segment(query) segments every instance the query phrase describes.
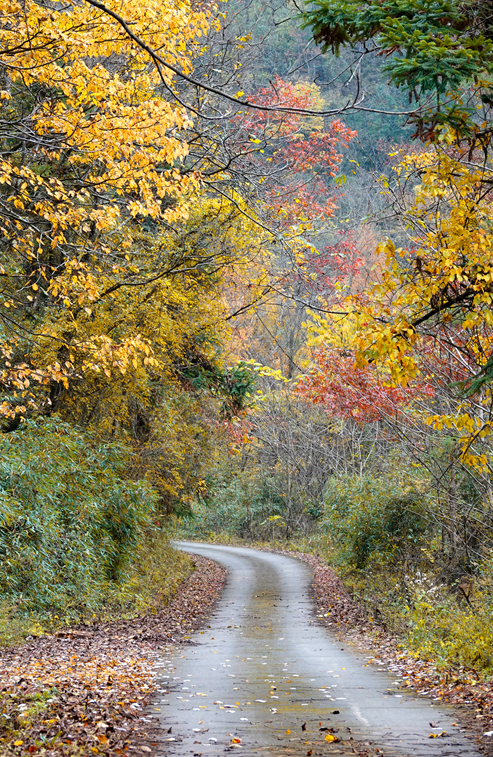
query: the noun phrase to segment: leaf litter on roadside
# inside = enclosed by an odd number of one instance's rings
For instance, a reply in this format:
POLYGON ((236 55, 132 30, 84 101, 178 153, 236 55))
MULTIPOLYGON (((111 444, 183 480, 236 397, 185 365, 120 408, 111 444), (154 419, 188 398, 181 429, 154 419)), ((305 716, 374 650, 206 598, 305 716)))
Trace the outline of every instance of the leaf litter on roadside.
MULTIPOLYGON (((318 619, 351 645, 375 652, 374 658, 369 658, 369 663, 374 662, 398 678, 397 684, 403 689, 407 688, 440 703, 466 705, 460 712, 460 724, 473 734, 483 754, 493 755, 493 745, 489 739, 493 734, 493 681, 487 681, 475 671, 462 668, 446 670, 439 669, 432 661, 420 660, 402 650, 399 640, 374 621, 370 621, 363 607, 353 599, 336 573, 317 556, 283 550, 274 551, 296 557, 309 564, 313 571, 312 594, 318 619)), ((430 738, 436 738, 435 734, 430 734, 430 738)))
POLYGON ((181 638, 199 625, 211 611, 224 583, 226 571, 205 558, 195 556, 196 571, 183 582, 170 604, 154 615, 64 630, 52 636, 36 638, 22 646, 0 650, 0 755, 44 755, 48 757, 104 754, 108 756, 156 752, 158 737, 152 719, 146 711, 154 689, 154 682, 160 662, 159 649, 181 638))

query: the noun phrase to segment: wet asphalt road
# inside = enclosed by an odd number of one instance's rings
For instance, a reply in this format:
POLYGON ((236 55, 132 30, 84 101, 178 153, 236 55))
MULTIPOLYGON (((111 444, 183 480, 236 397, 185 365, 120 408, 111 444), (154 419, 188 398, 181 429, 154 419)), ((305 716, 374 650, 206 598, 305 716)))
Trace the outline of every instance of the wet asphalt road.
POLYGON ((208 755, 214 757, 235 751, 244 755, 273 755, 277 756, 379 754, 387 757, 468 757, 480 754, 455 723, 453 710, 399 689, 399 681, 374 666, 368 667, 369 657, 347 648, 316 622, 309 596, 311 572, 307 565, 293 558, 249 549, 180 542, 179 548, 213 559, 228 568, 229 576, 225 590, 207 629, 194 633, 190 644, 175 650, 163 664, 159 694, 152 711, 165 731, 166 750, 171 756, 208 755), (430 740, 430 733, 447 734, 430 740))

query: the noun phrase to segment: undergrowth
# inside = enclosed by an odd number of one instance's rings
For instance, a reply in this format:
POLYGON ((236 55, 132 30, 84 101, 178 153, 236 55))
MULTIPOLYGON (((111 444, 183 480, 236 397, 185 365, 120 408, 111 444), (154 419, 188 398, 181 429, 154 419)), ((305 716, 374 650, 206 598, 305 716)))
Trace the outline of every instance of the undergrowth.
MULTIPOLYGON (((265 505, 257 512, 249 508, 250 528, 245 530, 242 498, 228 501, 227 518, 221 518, 221 510, 201 502, 196 510, 198 517, 182 524, 180 535, 215 542, 284 549, 311 553, 320 557, 336 571, 355 600, 364 606, 369 617, 399 638, 403 647, 421 659, 432 660, 440 669, 468 668, 488 677, 493 677, 493 559, 487 556, 467 569, 457 563, 451 564, 450 555, 443 550, 443 541, 434 531, 433 514, 434 502, 424 491, 420 479, 400 480, 396 474, 388 477, 335 476, 328 484, 310 534, 301 528, 289 539, 279 525, 278 506, 269 512, 265 505)), ((224 495, 218 505, 223 506, 224 495)))
POLYGON ((26 637, 52 631, 60 626, 118 616, 149 612, 166 603, 184 577, 191 572, 191 558, 172 549, 169 542, 171 530, 162 531, 157 527, 158 495, 147 479, 128 480, 130 450, 121 444, 105 443, 57 418, 27 421, 14 433, 0 436, 0 644, 14 644, 26 637))
POLYGON ((11 646, 23 643, 27 638, 43 635, 74 624, 114 620, 121 617, 129 618, 158 611, 169 602, 176 592, 180 584, 193 570, 193 561, 190 556, 173 548, 170 544, 168 533, 155 531, 151 533, 140 545, 133 561, 127 570, 126 579, 117 584, 108 582, 105 590, 100 597, 100 604, 89 611, 79 611, 75 614, 71 603, 66 607, 58 606, 56 611, 42 610, 27 612, 14 603, 5 599, 0 599, 0 646, 11 646))
POLYGON ((153 532, 140 544, 136 557, 127 573, 126 580, 112 591, 105 604, 105 612, 132 615, 157 611, 161 607, 166 605, 170 599, 176 592, 180 584, 193 571, 193 560, 189 555, 173 548, 169 541, 169 533, 153 532))

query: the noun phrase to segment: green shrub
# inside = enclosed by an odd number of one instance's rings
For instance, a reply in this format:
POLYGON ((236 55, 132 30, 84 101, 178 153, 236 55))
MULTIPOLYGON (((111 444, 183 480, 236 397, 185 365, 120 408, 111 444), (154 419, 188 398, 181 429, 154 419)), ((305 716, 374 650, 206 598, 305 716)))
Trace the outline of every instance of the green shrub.
POLYGON ((237 473, 231 477, 218 475, 215 479, 208 482, 208 495, 200 498, 194 505, 191 517, 184 519, 181 533, 185 536, 200 538, 207 538, 215 534, 221 534, 251 539, 266 538, 273 538, 283 533, 285 529, 284 517, 286 512, 286 505, 282 496, 279 492, 277 482, 274 478, 266 477, 260 471, 248 469, 237 473))
POLYGON ((127 569, 125 579, 113 588, 105 603, 105 610, 111 614, 135 615, 157 610, 168 603, 182 582, 193 570, 193 559, 187 554, 173 548, 170 543, 168 533, 156 531, 148 534, 139 545, 133 560, 127 569))
POLYGON ((37 636, 49 633, 76 620, 93 621, 110 621, 116 618, 129 617, 156 612, 170 601, 181 583, 194 569, 192 557, 171 547, 167 533, 157 531, 149 533, 139 546, 133 560, 129 565, 122 581, 106 584, 104 588, 99 587, 99 606, 93 599, 90 611, 83 599, 78 612, 74 614, 73 609, 62 606, 61 596, 56 612, 36 607, 34 599, 31 603, 32 610, 28 613, 24 612, 16 605, 0 598, 0 646, 10 646, 22 643, 25 638, 33 635, 37 636))
POLYGON ((490 553, 485 554, 484 560, 476 564, 475 576, 465 576, 452 585, 425 575, 417 576, 414 582, 411 599, 402 614, 406 624, 405 642, 407 646, 419 656, 431 658, 443 667, 455 667, 462 666, 493 675, 493 561, 490 553))
POLYGON ((99 606, 108 592, 109 587, 123 578, 145 530, 149 526, 157 496, 145 481, 132 482, 124 478, 128 452, 122 445, 97 443, 58 419, 43 419, 36 421, 26 421, 18 431, 0 436, 0 595, 20 611, 60 611, 75 617, 99 606))
POLYGON ((374 477, 370 475, 360 476, 344 476, 334 477, 329 480, 324 497, 325 512, 319 526, 330 538, 340 564, 360 570, 371 564, 382 564, 405 558, 418 550, 423 538, 430 530, 430 522, 427 516, 427 498, 412 484, 406 484, 386 476, 374 477))
POLYGON ((443 667, 456 667, 461 666, 471 669, 480 670, 491 676, 493 672, 493 615, 484 602, 478 598, 475 609, 459 606, 455 597, 449 596, 437 604, 423 600, 415 603, 408 611, 408 631, 405 638, 406 646, 422 658, 430 658, 443 667))

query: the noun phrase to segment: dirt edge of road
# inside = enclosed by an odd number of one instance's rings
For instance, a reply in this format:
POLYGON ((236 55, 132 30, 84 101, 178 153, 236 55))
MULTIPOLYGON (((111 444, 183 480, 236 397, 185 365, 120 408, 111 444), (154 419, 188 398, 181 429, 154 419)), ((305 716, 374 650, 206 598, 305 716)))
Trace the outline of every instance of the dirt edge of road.
POLYGON ((161 732, 148 716, 147 709, 152 701, 161 650, 176 642, 186 643, 186 637, 194 630, 206 624, 223 589, 227 572, 216 563, 199 556, 193 556, 196 570, 183 581, 171 602, 158 613, 136 618, 67 629, 54 635, 35 638, 19 647, 0 649, 0 757, 22 757, 29 755, 48 757, 90 757, 94 755, 151 755, 160 752, 161 732))

